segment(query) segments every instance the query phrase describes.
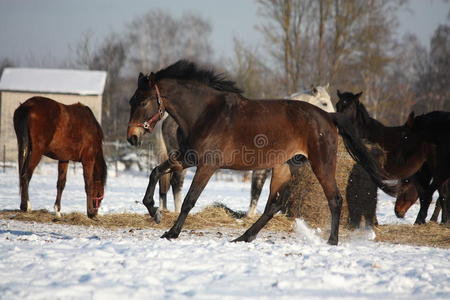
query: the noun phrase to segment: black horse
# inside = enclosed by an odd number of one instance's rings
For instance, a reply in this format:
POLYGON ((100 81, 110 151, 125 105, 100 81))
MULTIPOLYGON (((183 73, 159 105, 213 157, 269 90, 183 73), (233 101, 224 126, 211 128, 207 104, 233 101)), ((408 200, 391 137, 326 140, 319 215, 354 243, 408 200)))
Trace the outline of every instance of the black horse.
MULTIPOLYGON (((345 114, 352 120, 359 133, 360 137, 372 143, 378 144, 386 153, 386 159, 383 166, 386 172, 390 175, 392 179, 403 179, 408 178, 414 175, 422 179, 414 181, 416 187, 420 194, 420 200, 421 208, 416 220, 415 224, 424 224, 433 192, 437 190, 440 184, 434 183, 435 178, 430 185, 430 180, 435 177, 434 173, 427 172, 428 168, 434 169, 439 164, 435 161, 437 157, 436 148, 431 141, 431 139, 426 137, 425 129, 428 128, 428 123, 423 123, 421 119, 417 120, 411 114, 405 125, 391 127, 385 126, 380 122, 370 117, 365 107, 359 100, 362 93, 355 94, 348 92, 342 93, 338 90, 337 94, 339 98, 337 105, 337 111, 345 114), (418 171, 419 175, 415 175, 418 171)), ((442 178, 438 181, 442 183, 442 178)), ((401 193, 402 188, 398 189, 401 193)))
MULTIPOLYGON (((423 140, 436 146, 435 163, 432 172, 432 181, 420 197, 420 210, 416 222, 420 224, 425 222, 427 214, 428 208, 431 202, 433 193, 444 185, 450 178, 450 112, 436 111, 414 117, 414 113, 411 113, 405 126, 408 132, 417 135, 423 140)), ((450 223, 449 207, 450 197, 446 196, 440 203, 442 207, 442 223, 450 223)), ((443 190, 447 190, 445 187, 443 190)))

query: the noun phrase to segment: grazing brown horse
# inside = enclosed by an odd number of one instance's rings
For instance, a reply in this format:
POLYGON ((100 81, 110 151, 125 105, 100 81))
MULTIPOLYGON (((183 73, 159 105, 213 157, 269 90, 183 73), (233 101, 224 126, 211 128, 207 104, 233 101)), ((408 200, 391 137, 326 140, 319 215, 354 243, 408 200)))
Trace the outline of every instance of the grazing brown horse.
POLYGON ((18 143, 18 150, 19 172, 21 199, 20 210, 25 211, 31 210, 31 205, 29 200, 28 187, 35 168, 43 155, 59 161, 58 166, 57 196, 55 203, 55 213, 60 217, 61 197, 66 181, 66 177, 69 161, 77 161, 82 163, 83 167, 85 186, 87 197, 87 215, 91 218, 96 216, 104 195, 104 187, 106 182, 107 168, 103 155, 102 146, 103 133, 99 124, 89 108, 81 104, 65 105, 48 98, 40 97, 32 97, 18 107, 14 113, 14 126, 18 143))
POLYGON ((159 209, 154 204, 153 195, 158 179, 167 172, 196 166, 196 171, 191 185, 182 205, 181 212, 172 228, 161 237, 169 239, 178 237, 187 216, 204 188, 215 171, 220 168, 242 170, 273 168, 269 198, 262 216, 240 237, 235 240, 251 242, 262 228, 282 207, 281 199, 286 186, 290 179, 292 170, 296 168, 296 161, 290 159, 297 155, 301 154, 308 158, 312 168, 326 195, 331 213, 331 232, 328 243, 334 245, 338 243, 339 218, 341 213, 342 199, 336 184, 335 176, 338 129, 353 157, 361 163, 379 186, 384 186, 377 162, 373 160, 361 142, 355 135, 350 122, 342 115, 328 113, 308 103, 288 100, 251 100, 243 97, 234 82, 227 80, 210 70, 200 68, 192 62, 181 60, 166 68, 146 76, 139 74, 137 89, 130 100, 131 109, 127 137, 131 145, 138 145, 145 132, 151 132, 166 111, 174 118, 180 127, 182 139, 180 152, 155 168, 151 173, 148 187, 143 202, 156 222, 160 221, 159 209))
MULTIPOLYGON (((411 177, 419 171, 424 164, 431 166, 435 166, 435 146, 425 140, 410 130, 407 125, 410 121, 402 126, 389 127, 370 117, 365 107, 359 100, 362 93, 354 94, 349 92, 341 93, 338 89, 337 93, 339 100, 336 106, 338 112, 341 112, 350 118, 357 129, 360 137, 372 143, 378 144, 386 153, 386 159, 383 167, 392 179, 403 179, 411 177)), ((430 174, 427 180, 419 180, 414 182, 418 191, 423 191, 420 196, 420 199, 428 198, 429 196, 425 194, 429 187, 430 174)), ((421 224, 425 223, 424 212, 418 214, 415 224, 421 224)), ((421 207, 427 203, 421 200, 421 207)), ((427 174, 423 170, 422 174, 427 174)), ((396 196, 394 193, 390 195, 396 196)))

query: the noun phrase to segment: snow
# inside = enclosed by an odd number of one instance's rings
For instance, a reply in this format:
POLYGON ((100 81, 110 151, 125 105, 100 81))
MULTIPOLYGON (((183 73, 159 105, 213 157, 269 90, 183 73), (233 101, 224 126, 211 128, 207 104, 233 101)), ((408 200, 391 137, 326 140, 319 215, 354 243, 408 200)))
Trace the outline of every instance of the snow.
MULTIPOLYGON (((0 299, 188 299, 375 299, 379 298, 414 299, 450 299, 450 263, 448 249, 400 245, 372 242, 373 231, 358 231, 340 242, 339 246, 328 246, 315 229, 309 229, 303 221, 297 220, 295 234, 282 234, 263 231, 253 243, 229 243, 242 232, 235 230, 218 228, 193 232, 183 231, 178 240, 170 241, 158 238, 164 232, 152 229, 140 230, 133 229, 107 230, 97 228, 0 220, 0 299)), ((128 172, 116 177, 111 173, 100 213, 132 212, 145 213, 145 209, 140 202, 147 184, 146 173, 128 172)), ((195 212, 219 200, 233 209, 246 210, 249 203, 250 184, 239 180, 239 176, 226 174, 213 178, 196 204, 195 212)), ((56 164, 43 164, 34 175, 30 187, 31 201, 34 209, 52 209, 56 190, 56 164)), ((84 187, 80 166, 75 173, 71 168, 62 201, 62 212, 85 211, 84 187)), ((17 209, 19 205, 18 177, 15 169, 8 169, 5 174, 0 173, 0 209, 17 209)), ((405 220, 397 220, 393 213, 393 199, 380 193, 378 216, 380 223, 413 223, 418 209, 417 204, 408 212, 405 220)), ((262 212, 267 191, 266 186, 257 210, 262 212)), ((189 172, 184 188, 185 194, 193 175, 189 172)))
POLYGON ((0 90, 30 92, 53 93, 64 93, 86 95, 99 95, 103 94, 104 87, 106 80, 107 73, 103 71, 71 70, 65 69, 45 69, 23 68, 5 68, 2 76, 0 80, 0 90))

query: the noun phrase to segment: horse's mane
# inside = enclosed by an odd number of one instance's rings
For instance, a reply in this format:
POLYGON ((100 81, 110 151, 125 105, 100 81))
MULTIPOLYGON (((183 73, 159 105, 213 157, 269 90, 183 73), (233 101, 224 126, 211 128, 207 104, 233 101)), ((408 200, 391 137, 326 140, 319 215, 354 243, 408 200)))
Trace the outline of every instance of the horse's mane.
POLYGON ((203 68, 198 66, 194 63, 190 61, 182 59, 178 61, 164 69, 162 69, 155 74, 156 80, 160 80, 166 78, 179 79, 194 80, 207 85, 212 88, 221 91, 237 93, 241 94, 243 91, 237 87, 235 81, 227 80, 224 74, 220 73, 216 73, 214 70, 210 69, 203 68))
POLYGON ((357 107, 357 114, 358 118, 360 118, 363 124, 368 125, 372 122, 376 122, 379 123, 378 121, 370 117, 370 116, 367 110, 364 105, 360 102, 359 101, 356 107, 357 107))

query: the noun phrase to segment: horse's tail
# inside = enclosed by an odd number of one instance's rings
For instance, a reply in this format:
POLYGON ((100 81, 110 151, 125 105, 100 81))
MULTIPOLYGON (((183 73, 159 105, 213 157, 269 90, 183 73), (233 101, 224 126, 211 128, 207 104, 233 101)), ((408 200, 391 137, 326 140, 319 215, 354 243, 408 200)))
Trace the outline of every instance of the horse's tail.
POLYGON ((29 111, 27 107, 21 105, 15 110, 13 118, 14 123, 14 127, 16 134, 18 145, 18 154, 19 172, 20 192, 22 193, 23 189, 22 182, 23 184, 22 178, 26 176, 26 172, 28 168, 30 155, 32 150, 29 135, 28 121, 29 111))
POLYGON ((339 133, 342 137, 346 148, 351 157, 365 169, 376 185, 386 193, 390 195, 396 195, 396 187, 383 182, 383 180, 387 180, 389 178, 381 168, 378 162, 371 156, 359 137, 349 118, 340 113, 330 113, 331 118, 338 129, 339 133))

